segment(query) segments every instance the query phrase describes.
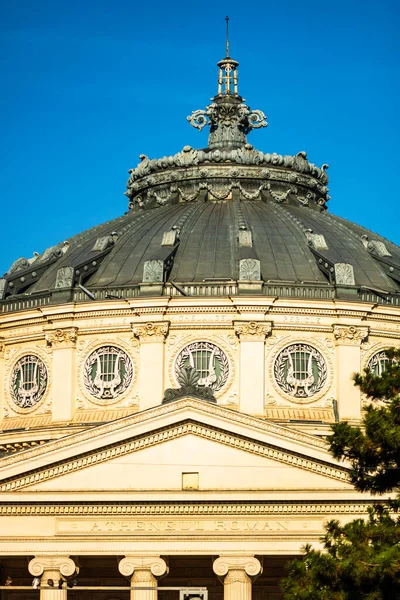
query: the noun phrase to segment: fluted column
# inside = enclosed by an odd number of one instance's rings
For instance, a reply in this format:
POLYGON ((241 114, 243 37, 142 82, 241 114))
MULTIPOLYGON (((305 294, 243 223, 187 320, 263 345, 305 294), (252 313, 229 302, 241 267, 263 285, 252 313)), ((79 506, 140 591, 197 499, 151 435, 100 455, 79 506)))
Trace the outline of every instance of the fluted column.
POLYGON ((213 569, 218 577, 223 578, 224 588, 224 600, 252 600, 252 582, 262 573, 262 566, 259 560, 253 556, 229 557, 221 556, 213 562, 213 569))
POLYGON ((336 345, 337 369, 336 367, 337 377, 338 411, 340 419, 356 422, 361 419, 361 393, 358 387, 354 385, 353 377, 354 373, 360 372, 361 364, 361 343, 368 338, 368 327, 362 327, 350 325, 334 325, 333 329, 336 345))
POLYGON ((140 362, 139 385, 140 410, 144 410, 160 404, 164 394, 164 347, 165 339, 168 333, 169 326, 169 322, 149 322, 142 324, 133 324, 132 329, 134 336, 140 340, 140 362))
POLYGON ((158 595, 157 590, 157 580, 168 573, 168 568, 166 562, 158 556, 136 557, 138 556, 127 556, 119 562, 119 571, 123 576, 130 577, 131 587, 151 587, 155 590, 131 590, 130 600, 157 600, 158 595))
POLYGON ((248 414, 259 415, 264 415, 265 362, 265 339, 271 333, 272 327, 271 322, 241 321, 234 322, 235 333, 240 338, 240 410, 248 414))
POLYGON ((62 589, 58 589, 59 580, 71 577, 76 572, 76 565, 72 559, 66 556, 37 556, 30 561, 28 567, 29 571, 34 577, 41 578, 41 585, 46 587, 40 589, 40 600, 67 600, 67 585, 65 580, 62 589), (53 581, 54 587, 48 584, 48 581, 53 581))

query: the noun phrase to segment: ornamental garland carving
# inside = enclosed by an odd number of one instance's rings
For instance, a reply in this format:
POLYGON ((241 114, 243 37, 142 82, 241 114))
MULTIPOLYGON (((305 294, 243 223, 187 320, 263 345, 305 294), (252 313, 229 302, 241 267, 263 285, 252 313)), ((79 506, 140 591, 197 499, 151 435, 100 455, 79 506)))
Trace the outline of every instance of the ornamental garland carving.
MULTIPOLYGON (((333 369, 331 359, 324 344, 316 338, 306 338, 294 340, 290 337, 285 337, 273 349, 270 357, 267 353, 266 359, 268 366, 268 378, 266 384, 267 395, 271 381, 276 392, 282 397, 299 404, 313 403, 321 399, 331 388, 333 369)), ((331 394, 335 392, 331 390, 331 394)))
POLYGON ((299 399, 309 398, 321 390, 325 383, 327 378, 327 366, 320 352, 308 344, 292 344, 281 351, 275 360, 274 365, 274 372, 275 380, 279 387, 289 395, 299 399))
POLYGON ((184 347, 177 356, 175 363, 175 375, 178 382, 181 371, 186 367, 190 367, 196 370, 199 377, 197 384, 200 387, 208 387, 216 391, 220 390, 226 384, 229 374, 229 362, 228 358, 221 348, 212 343, 205 341, 196 341, 184 347))
POLYGON ((46 366, 39 356, 33 353, 22 356, 13 367, 10 380, 10 394, 12 399, 16 406, 22 409, 33 409, 42 399, 46 391, 48 383, 48 372, 46 366))
POLYGON ((200 385, 205 385, 214 390, 216 398, 221 397, 229 388, 234 380, 236 372, 235 363, 236 349, 238 345, 238 341, 236 336, 230 336, 235 338, 235 345, 230 345, 226 339, 213 334, 208 331, 195 331, 198 336, 190 335, 180 337, 171 349, 172 351, 169 357, 169 368, 168 368, 171 387, 179 386, 177 376, 179 371, 187 364, 191 366, 200 366, 200 385))
POLYGON ((136 348, 133 340, 126 338, 113 338, 111 343, 107 337, 102 344, 99 340, 85 341, 78 340, 76 363, 79 370, 78 382, 81 393, 76 399, 77 405, 81 410, 93 408, 93 404, 103 407, 123 402, 134 397, 137 372, 136 363, 139 343, 136 348))
POLYGON ((360 345, 362 341, 368 337, 369 329, 368 327, 363 327, 343 325, 333 325, 333 332, 337 342, 338 343, 349 345, 360 345))
POLYGON ((96 398, 103 400, 113 400, 124 393, 128 388, 132 382, 133 376, 133 365, 131 359, 122 349, 115 346, 102 346, 91 353, 84 363, 83 379, 84 383, 89 393, 96 398))

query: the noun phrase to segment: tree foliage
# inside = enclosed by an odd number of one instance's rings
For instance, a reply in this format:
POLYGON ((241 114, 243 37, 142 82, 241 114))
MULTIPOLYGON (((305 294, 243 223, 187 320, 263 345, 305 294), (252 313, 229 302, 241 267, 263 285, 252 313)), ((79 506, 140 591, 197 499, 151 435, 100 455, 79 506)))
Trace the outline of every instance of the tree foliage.
MULTIPOLYGON (((329 521, 322 540, 324 551, 315 550, 308 544, 304 549, 304 557, 289 564, 288 574, 282 582, 284 600, 400 600, 400 520, 398 514, 400 504, 399 495, 390 502, 370 506, 368 520, 357 519, 343 525, 336 521, 329 521)), ((384 373, 379 377, 368 371, 354 376, 355 383, 372 402, 366 409, 362 427, 352 427, 347 422, 336 423, 333 427, 333 434, 328 438, 332 455, 338 459, 347 459, 351 464, 351 480, 357 490, 380 494, 391 492, 399 494, 400 484, 400 350, 391 349, 387 351, 389 362, 384 373)))

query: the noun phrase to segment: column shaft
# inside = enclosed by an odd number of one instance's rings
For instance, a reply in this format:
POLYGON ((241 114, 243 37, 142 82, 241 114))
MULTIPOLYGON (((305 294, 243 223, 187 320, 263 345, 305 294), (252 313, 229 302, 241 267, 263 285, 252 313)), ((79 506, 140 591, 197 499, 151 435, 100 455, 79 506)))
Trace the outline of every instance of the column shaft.
POLYGON ((244 569, 230 569, 224 580, 224 600, 252 600, 252 584, 244 569))
POLYGON ((157 600, 158 596, 157 587, 157 579, 152 573, 150 569, 135 569, 135 570, 131 579, 131 586, 144 587, 151 587, 156 588, 153 590, 131 590, 130 600, 157 600))

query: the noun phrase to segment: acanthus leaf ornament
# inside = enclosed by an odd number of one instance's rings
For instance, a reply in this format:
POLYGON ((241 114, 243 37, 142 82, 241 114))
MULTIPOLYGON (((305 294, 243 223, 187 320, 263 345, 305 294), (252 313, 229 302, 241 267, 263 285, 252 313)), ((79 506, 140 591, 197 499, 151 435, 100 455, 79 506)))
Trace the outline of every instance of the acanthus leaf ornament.
POLYGON ((368 337, 369 332, 369 328, 362 326, 362 327, 350 325, 334 325, 333 330, 334 336, 336 340, 336 343, 351 345, 359 345, 364 340, 368 337))
POLYGON ((246 321, 240 322, 238 321, 234 323, 235 334, 241 339, 246 341, 253 340, 265 340, 266 337, 271 334, 272 328, 272 322, 266 322, 246 321))
POLYGON ((164 321, 162 322, 150 322, 137 324, 137 323, 132 324, 132 331, 135 337, 140 339, 142 341, 159 341, 164 340, 168 333, 169 329, 169 321, 164 321))
POLYGON ((74 327, 70 328, 62 329, 61 328, 54 330, 45 332, 45 338, 47 345, 51 347, 68 346, 75 346, 77 339, 77 334, 78 328, 74 327))

